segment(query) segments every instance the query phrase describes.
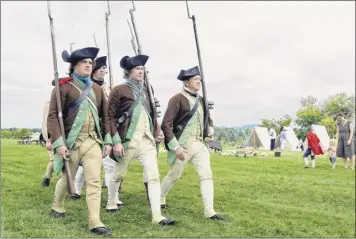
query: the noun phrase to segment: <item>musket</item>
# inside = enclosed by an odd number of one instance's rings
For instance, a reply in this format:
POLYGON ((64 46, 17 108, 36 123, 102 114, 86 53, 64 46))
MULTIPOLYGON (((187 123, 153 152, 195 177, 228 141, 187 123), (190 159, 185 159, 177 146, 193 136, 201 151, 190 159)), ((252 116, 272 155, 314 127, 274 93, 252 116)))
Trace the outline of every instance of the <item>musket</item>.
POLYGON ((93 37, 95 46, 98 47, 98 46, 95 35, 93 32, 93 37))
MULTIPOLYGON (((70 53, 74 52, 73 51, 73 45, 76 43, 74 41, 72 42, 70 42, 70 53)), ((74 39, 74 24, 72 24, 73 38, 74 39)))
POLYGON ((135 43, 135 38, 130 24, 128 18, 127 21, 131 34, 132 38, 131 37, 131 42, 133 49, 133 50, 136 56, 137 55, 138 55, 135 43))
POLYGON ((73 47, 72 46, 76 43, 74 42, 70 42, 70 53, 74 52, 73 51, 73 47))
MULTIPOLYGON (((158 115, 162 112, 158 111, 156 107, 159 107, 159 101, 155 99, 152 91, 152 87, 149 81, 148 73, 146 67, 144 67, 144 79, 146 87, 148 91, 150 105, 152 110, 152 121, 154 125, 154 137, 158 136, 160 132, 160 128, 158 124, 157 119, 158 115)), ((132 1, 133 7, 133 8, 129 10, 131 18, 133 29, 135 36, 132 33, 132 40, 136 38, 137 46, 137 51, 138 55, 142 55, 142 47, 140 44, 137 28, 135 22, 133 11, 137 10, 135 8, 134 1, 132 1)), ((134 52, 135 48, 133 43, 134 52)))
POLYGON ((204 74, 201 57, 199 42, 198 37, 196 22, 195 16, 194 15, 190 16, 188 4, 188 1, 186 0, 186 4, 188 16, 189 19, 192 19, 194 32, 196 45, 198 58, 200 71, 201 73, 201 81, 203 93, 203 99, 204 119, 204 123, 203 138, 205 139, 209 134, 209 122, 208 120, 210 115, 210 111, 213 107, 213 103, 212 102, 208 102, 207 97, 206 86, 205 81, 204 74))
MULTIPOLYGON (((66 142, 65 138, 65 134, 64 127, 62 110, 60 94, 59 87, 59 83, 58 70, 57 61, 56 50, 55 39, 53 23, 53 18, 51 14, 51 10, 49 1, 47 1, 48 14, 50 22, 51 35, 52 47, 53 62, 54 70, 56 97, 58 113, 58 117, 61 133, 64 140, 66 142)), ((70 195, 74 195, 75 193, 74 183, 72 175, 70 170, 68 161, 63 159, 64 163, 64 170, 67 176, 68 187, 68 191, 70 195)))
POLYGON ((108 53, 109 72, 109 77, 110 87, 111 91, 113 87, 113 78, 112 71, 111 56, 110 45, 109 28, 109 20, 108 16, 112 13, 110 13, 110 8, 109 1, 107 1, 108 12, 105 12, 106 28, 107 47, 108 53))

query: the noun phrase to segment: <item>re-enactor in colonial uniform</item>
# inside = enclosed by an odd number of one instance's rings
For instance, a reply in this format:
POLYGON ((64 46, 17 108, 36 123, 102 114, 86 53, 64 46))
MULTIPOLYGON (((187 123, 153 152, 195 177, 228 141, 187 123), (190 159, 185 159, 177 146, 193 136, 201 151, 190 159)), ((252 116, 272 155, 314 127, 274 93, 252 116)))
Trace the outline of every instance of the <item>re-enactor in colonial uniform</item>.
MULTIPOLYGON (((204 217, 216 220, 225 220, 226 218, 216 213, 213 206, 214 193, 212 173, 210 162, 210 153, 203 137, 204 114, 202 97, 199 96, 198 92, 201 87, 201 81, 199 68, 197 66, 187 70, 182 70, 178 76, 178 80, 183 81, 183 91, 172 97, 169 102, 161 125, 165 138, 165 145, 168 150, 168 163, 171 167, 169 173, 163 180, 161 186, 161 208, 167 208, 166 199, 167 194, 174 184, 181 176, 185 166, 188 162, 192 162, 200 178, 200 189, 202 196, 204 207, 204 217)), ((214 129, 212 120, 209 117, 209 137, 212 137, 214 129)))
MULTIPOLYGON (((100 234, 111 234, 111 231, 100 221, 100 211, 101 191, 100 178, 102 158, 107 156, 111 150, 112 143, 107 115, 107 104, 103 90, 101 87, 91 81, 90 76, 92 72, 92 65, 95 57, 97 56, 99 49, 92 47, 74 50, 70 56, 66 50, 61 54, 64 61, 70 63, 70 77, 62 79, 59 83, 60 97, 62 109, 65 134, 65 140, 61 134, 58 116, 56 92, 55 89, 52 93, 47 124, 53 142, 52 146, 55 151, 54 162, 54 170, 58 175, 62 169, 64 164, 63 160, 69 160, 69 165, 72 175, 76 174, 79 164, 83 166, 86 185, 86 196, 88 208, 89 229, 91 233, 100 234), (101 132, 105 132, 105 139, 102 138, 101 132), (100 126, 100 120, 102 125, 102 130, 100 126)), ((57 182, 52 209, 52 215, 56 217, 65 217, 64 199, 67 193, 67 176, 64 172, 63 175, 57 182)))
MULTIPOLYGON (((102 56, 95 59, 95 62, 91 77, 92 81, 102 87, 104 91, 106 99, 107 101, 110 93, 110 88, 104 80, 104 78, 107 72, 107 56, 102 56)), ((114 170, 115 162, 108 156, 102 159, 104 171, 104 177, 102 187, 107 187, 105 182, 109 181, 112 174, 114 170)), ((84 182, 84 171, 82 166, 79 166, 78 170, 76 175, 74 184, 77 196, 75 197, 80 198, 81 190, 83 186, 84 182)), ((123 202, 119 200, 119 193, 115 195, 117 195, 117 205, 123 205, 123 202)), ((119 192, 121 189, 121 184, 120 186, 119 192)))
POLYGON ((42 128, 42 136, 46 143, 46 148, 48 155, 48 160, 47 169, 45 174, 43 177, 42 181, 41 186, 48 187, 54 171, 53 161, 54 153, 53 155, 52 145, 51 141, 50 136, 48 133, 47 126, 47 117, 48 115, 50 102, 48 100, 45 104, 43 111, 42 128))
MULTIPOLYGON (((40 136, 40 140, 45 141, 45 145, 48 155, 48 160, 47 169, 45 175, 43 176, 41 186, 45 187, 49 187, 50 181, 54 172, 54 162, 53 164, 54 155, 52 147, 51 137, 50 136, 47 127, 47 119, 49 111, 50 101, 46 101, 43 111, 42 126, 42 132, 40 136)), ((53 87, 54 86, 55 86, 54 80, 53 79, 51 83, 53 87)))
POLYGON ((115 213, 119 213, 115 195, 118 191, 121 181, 125 176, 132 159, 138 159, 143 167, 145 178, 147 180, 148 192, 152 214, 152 223, 163 225, 171 225, 175 223, 175 220, 166 218, 161 214, 160 201, 160 181, 157 160, 158 147, 157 143, 163 141, 163 135, 159 135, 155 138, 153 134, 154 126, 152 119, 151 108, 149 102, 149 97, 147 90, 144 86, 144 67, 149 57, 145 55, 140 55, 133 57, 126 56, 121 59, 120 65, 124 70, 125 83, 117 86, 110 93, 108 105, 108 112, 113 142, 113 158, 117 161, 112 178, 107 184, 109 193, 107 206, 106 208, 108 212, 115 213))

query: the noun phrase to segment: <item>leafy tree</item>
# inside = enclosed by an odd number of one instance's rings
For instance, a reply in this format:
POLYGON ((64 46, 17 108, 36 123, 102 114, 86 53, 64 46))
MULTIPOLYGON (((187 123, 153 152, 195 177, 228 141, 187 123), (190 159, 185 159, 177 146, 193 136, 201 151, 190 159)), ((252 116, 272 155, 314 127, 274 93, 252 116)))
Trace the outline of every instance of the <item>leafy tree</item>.
POLYGON ((20 131, 20 137, 26 136, 30 136, 31 135, 31 131, 30 130, 26 128, 22 128, 20 131))
POLYGON ((326 127, 329 137, 331 138, 335 137, 336 133, 336 123, 333 118, 329 116, 326 116, 317 123, 320 125, 324 125, 326 127))
POLYGON ((345 93, 338 93, 338 94, 330 96, 329 96, 327 100, 323 101, 320 105, 321 111, 322 109, 323 114, 332 118, 334 118, 337 114, 341 113, 345 114, 346 118, 353 119, 355 115, 355 96, 353 95, 349 96, 345 93))
POLYGON ((1 133, 1 137, 4 138, 8 139, 12 137, 12 133, 8 130, 2 130, 1 133))
POLYGON ((307 105, 301 109, 298 110, 296 114, 297 116, 296 122, 301 128, 305 129, 309 128, 312 124, 316 124, 322 120, 323 116, 321 110, 313 105, 309 104, 310 105, 307 105))

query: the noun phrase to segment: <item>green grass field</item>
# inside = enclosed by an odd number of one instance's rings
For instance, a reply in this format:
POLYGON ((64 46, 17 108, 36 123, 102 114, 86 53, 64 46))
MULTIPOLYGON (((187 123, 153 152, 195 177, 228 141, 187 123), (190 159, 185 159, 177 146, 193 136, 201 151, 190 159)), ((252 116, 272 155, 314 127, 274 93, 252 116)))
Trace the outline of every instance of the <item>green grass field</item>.
MULTIPOLYGON (((102 208, 101 217, 106 226, 113 230, 113 237, 231 237, 355 237, 355 172, 343 168, 342 160, 338 159, 336 170, 331 170, 328 159, 324 157, 317 158, 317 169, 304 169, 300 152, 283 152, 281 159, 273 156, 242 158, 212 154, 211 158, 215 189, 215 210, 229 218, 226 222, 208 220, 203 217, 203 209, 199 187, 199 179, 192 164, 188 164, 181 178, 173 188, 167 198, 170 208, 163 214, 177 219, 177 225, 169 227, 161 227, 151 224, 150 211, 142 181, 142 166, 136 161, 132 164, 124 181, 121 198, 126 204, 118 215, 110 215, 102 208)), ((87 220, 87 209, 84 188, 82 199, 77 201, 66 200, 66 218, 57 219, 50 216, 52 199, 57 178, 53 178, 50 187, 44 188, 40 186, 48 162, 46 150, 38 145, 23 146, 9 140, 1 140, 2 152, 1 237, 63 237, 94 237, 88 233, 87 220)), ((159 159, 160 174, 162 180, 168 171, 165 153, 161 153, 159 159)), ((107 200, 107 189, 102 189, 102 205, 107 200)))

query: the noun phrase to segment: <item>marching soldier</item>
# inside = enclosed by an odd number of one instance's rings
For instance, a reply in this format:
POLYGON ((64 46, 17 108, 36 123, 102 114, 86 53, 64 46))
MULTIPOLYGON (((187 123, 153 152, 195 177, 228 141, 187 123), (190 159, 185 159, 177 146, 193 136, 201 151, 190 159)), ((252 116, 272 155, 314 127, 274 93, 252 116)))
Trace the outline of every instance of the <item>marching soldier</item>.
MULTIPOLYGON (((70 77, 62 79, 59 83, 60 97, 63 113, 63 119, 66 139, 62 138, 59 123, 57 105, 56 91, 54 90, 52 93, 47 124, 53 142, 52 146, 55 151, 54 162, 54 169, 57 174, 63 169, 63 160, 69 160, 69 165, 72 175, 76 174, 79 164, 83 166, 86 185, 86 196, 88 208, 89 229, 91 233, 98 234, 109 234, 113 233, 100 221, 100 208, 101 192, 100 177, 102 157, 106 157, 111 150, 112 144, 109 124, 107 116, 107 104, 103 90, 89 79, 92 72, 93 62, 98 53, 99 49, 92 47, 74 50, 70 55, 67 51, 63 51, 62 56, 64 61, 70 63, 69 73, 70 77), (102 138, 101 132, 105 132, 105 139, 102 138), (102 130, 100 127, 100 119, 102 124, 102 130)), ((67 191, 67 176, 65 172, 57 182, 52 209, 52 215, 55 217, 65 217, 64 201, 67 191)))
MULTIPOLYGON (((110 87, 105 83, 104 79, 106 72, 107 74, 106 68, 107 70, 107 58, 106 56, 102 56, 95 59, 95 62, 92 73, 91 78, 92 81, 102 87, 105 94, 105 98, 108 99, 110 92, 110 87)), ((115 162, 108 156, 104 158, 103 157, 104 176, 103 183, 102 187, 106 187, 105 181, 106 182, 108 182, 114 170, 115 162)), ((75 187, 77 196, 75 197, 80 198, 81 189, 82 189, 84 182, 84 172, 82 167, 80 166, 77 172, 75 179, 75 187)), ((117 203, 120 207, 124 203, 118 199, 120 198, 117 198, 117 203)), ((118 192, 117 197, 119 197, 119 193, 118 192)), ((121 188, 121 184, 120 187, 119 192, 121 188)))
MULTIPOLYGON (((42 128, 42 132, 40 138, 41 138, 45 141, 48 154, 48 157, 49 161, 47 165, 47 169, 45 174, 43 177, 42 181, 41 186, 46 187, 48 187, 54 171, 53 159, 54 157, 51 140, 47 129, 47 120, 49 109, 50 102, 48 100, 45 104, 43 111, 42 128)), ((52 80, 52 86, 55 86, 54 80, 52 80)))
POLYGON ((42 180, 41 186, 48 187, 54 171, 53 163, 53 159, 54 155, 53 154, 51 140, 48 133, 47 128, 47 117, 48 115, 50 102, 48 100, 45 104, 43 111, 42 130, 42 136, 46 143, 46 148, 48 153, 48 157, 49 161, 47 165, 47 170, 42 180))
POLYGON ((124 70, 124 76, 126 82, 115 87, 110 93, 108 105, 108 112, 113 142, 113 158, 117 160, 112 178, 107 184, 109 193, 108 202, 106 208, 108 212, 115 213, 119 212, 114 194, 119 190, 120 183, 125 176, 132 159, 138 159, 143 166, 144 178, 148 185, 148 192, 152 215, 152 223, 164 226, 174 224, 175 220, 166 218, 161 214, 160 201, 160 181, 157 160, 157 144, 163 141, 163 135, 161 134, 154 138, 153 132, 154 124, 151 113, 152 109, 148 102, 149 96, 144 85, 144 67, 149 57, 145 55, 138 55, 134 57, 125 56, 121 59, 120 65, 124 70))
MULTIPOLYGON (((170 99, 162 123, 161 127, 165 137, 165 145, 168 150, 168 163, 171 167, 169 173, 163 180, 161 186, 161 208, 167 208, 166 199, 167 194, 177 180, 181 177, 186 163, 192 162, 196 170, 200 177, 200 189, 202 196, 204 207, 204 217, 216 220, 225 220, 226 218, 216 213, 213 207, 214 194, 212 173, 210 163, 210 153, 205 141, 209 139, 203 139, 204 111, 202 106, 203 102, 198 93, 201 87, 201 81, 199 68, 197 66, 190 69, 181 71, 177 78, 183 82, 183 91, 177 94, 170 99)), ((209 137, 211 138, 213 134, 213 122, 209 117, 209 137)))

